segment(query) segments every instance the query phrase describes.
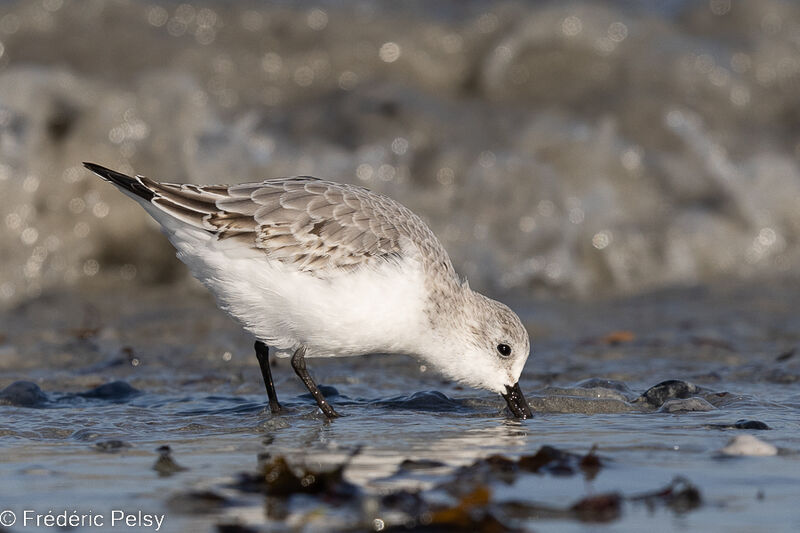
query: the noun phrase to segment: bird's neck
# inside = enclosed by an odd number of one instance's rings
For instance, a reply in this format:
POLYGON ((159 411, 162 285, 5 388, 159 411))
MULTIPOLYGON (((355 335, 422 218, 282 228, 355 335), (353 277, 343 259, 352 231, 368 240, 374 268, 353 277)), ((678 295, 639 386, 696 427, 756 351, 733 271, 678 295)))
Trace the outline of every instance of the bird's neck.
POLYGON ((419 348, 419 353, 425 358, 425 351, 436 351, 440 353, 444 349, 462 344, 467 332, 474 293, 468 287, 459 285, 445 289, 430 291, 426 302, 424 316, 420 318, 425 322, 420 330, 425 332, 413 341, 419 348))

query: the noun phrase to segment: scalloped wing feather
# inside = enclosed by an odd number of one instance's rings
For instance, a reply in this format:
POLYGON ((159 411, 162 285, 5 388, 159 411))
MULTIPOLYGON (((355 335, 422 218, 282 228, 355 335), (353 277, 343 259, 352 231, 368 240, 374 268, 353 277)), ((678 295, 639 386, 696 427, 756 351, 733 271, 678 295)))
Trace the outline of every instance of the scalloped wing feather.
POLYGON ((264 252, 267 257, 321 277, 345 270, 387 261, 394 261, 406 254, 419 255, 424 267, 434 268, 453 279, 457 278, 446 252, 425 223, 408 209, 391 199, 360 187, 305 177, 282 178, 247 184, 202 186, 161 183, 139 176, 141 183, 154 192, 153 204, 182 221, 215 234, 220 242, 228 239, 264 252))

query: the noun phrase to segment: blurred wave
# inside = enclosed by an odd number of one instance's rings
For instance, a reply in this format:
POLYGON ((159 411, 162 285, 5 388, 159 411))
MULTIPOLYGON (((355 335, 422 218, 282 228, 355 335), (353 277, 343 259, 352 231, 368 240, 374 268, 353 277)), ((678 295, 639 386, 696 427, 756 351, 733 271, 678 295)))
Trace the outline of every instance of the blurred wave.
POLYGON ((800 229, 800 5, 776 0, 642 3, 630 2, 331 2, 166 2, 41 0, 0 4, 0 271, 0 302, 15 302, 53 286, 104 278, 146 283, 184 278, 185 272, 139 207, 79 167, 83 159, 161 179, 205 183, 253 181, 283 175, 308 174, 361 184, 394 197, 426 217, 472 285, 492 291, 626 292, 723 278, 770 277, 797 270, 800 229))

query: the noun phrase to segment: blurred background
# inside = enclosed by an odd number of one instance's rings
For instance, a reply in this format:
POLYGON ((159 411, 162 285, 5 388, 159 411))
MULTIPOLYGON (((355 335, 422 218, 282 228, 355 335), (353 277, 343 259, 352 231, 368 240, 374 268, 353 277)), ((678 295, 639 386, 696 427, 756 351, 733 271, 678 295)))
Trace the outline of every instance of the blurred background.
POLYGON ((105 281, 144 284, 184 282, 188 274, 140 207, 81 167, 83 160, 168 181, 204 183, 235 183, 303 173, 362 185, 396 198, 424 217, 447 247, 459 271, 476 287, 496 293, 591 295, 625 293, 718 280, 775 279, 797 270, 800 224, 800 5, 781 1, 573 1, 569 2, 467 1, 164 2, 35 0, 0 4, 0 306, 35 297, 50 288, 105 281))

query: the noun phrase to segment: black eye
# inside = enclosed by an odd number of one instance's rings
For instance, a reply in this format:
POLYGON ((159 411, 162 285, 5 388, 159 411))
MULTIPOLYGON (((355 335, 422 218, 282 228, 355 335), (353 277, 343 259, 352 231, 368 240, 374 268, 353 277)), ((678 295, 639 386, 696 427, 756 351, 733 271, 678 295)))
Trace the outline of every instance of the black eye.
POLYGON ((506 357, 510 356, 512 350, 510 346, 506 344, 500 344, 498 345, 497 346, 497 350, 501 356, 506 357))

